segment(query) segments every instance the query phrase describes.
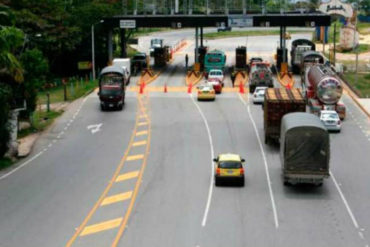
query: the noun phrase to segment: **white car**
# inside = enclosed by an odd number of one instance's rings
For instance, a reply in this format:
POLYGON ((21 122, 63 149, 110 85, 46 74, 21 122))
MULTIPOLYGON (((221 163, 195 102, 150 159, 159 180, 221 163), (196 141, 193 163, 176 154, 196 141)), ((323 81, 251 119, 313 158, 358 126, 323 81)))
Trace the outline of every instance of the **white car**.
POLYGON ((328 131, 335 131, 340 132, 341 130, 341 121, 337 112, 332 110, 322 110, 320 113, 320 119, 328 131))
POLYGON ((224 79, 224 74, 222 70, 217 69, 213 69, 209 71, 208 78, 209 80, 216 79, 220 81, 222 83, 224 79))
POLYGON ((256 88, 253 94, 253 103, 255 104, 259 103, 263 103, 264 102, 265 92, 268 87, 256 87, 256 88))

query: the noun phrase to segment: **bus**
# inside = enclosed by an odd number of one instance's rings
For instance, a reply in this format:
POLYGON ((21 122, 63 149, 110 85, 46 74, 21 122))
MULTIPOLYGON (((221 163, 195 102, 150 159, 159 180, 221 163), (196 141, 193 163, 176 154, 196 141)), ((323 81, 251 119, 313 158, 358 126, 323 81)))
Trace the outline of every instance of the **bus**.
POLYGON ((223 51, 217 50, 211 50, 213 51, 209 51, 205 56, 204 63, 205 72, 206 78, 211 69, 219 69, 223 71, 224 72, 225 71, 226 57, 225 53, 223 51))

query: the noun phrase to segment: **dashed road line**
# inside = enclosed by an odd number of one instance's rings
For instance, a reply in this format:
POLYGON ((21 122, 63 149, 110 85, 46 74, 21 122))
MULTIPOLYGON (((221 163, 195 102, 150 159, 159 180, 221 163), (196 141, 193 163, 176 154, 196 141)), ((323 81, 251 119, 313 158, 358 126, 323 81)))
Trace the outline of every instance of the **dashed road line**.
POLYGON ((80 236, 84 236, 95 233, 108 230, 115 228, 117 228, 121 223, 123 219, 121 218, 117 218, 115 219, 106 221, 96 224, 88 226, 87 225, 81 233, 80 236))
POLYGON ((103 206, 119 202, 124 201, 130 199, 132 195, 132 191, 130 191, 128 192, 122 193, 107 197, 102 201, 101 206, 103 206))
POLYGON ((146 130, 142 131, 140 131, 136 133, 136 137, 137 136, 147 135, 148 133, 148 131, 146 130))
POLYGON ((118 176, 116 180, 114 181, 116 182, 120 182, 130 179, 138 177, 139 173, 138 169, 137 171, 129 172, 118 176))
POLYGON ((147 142, 145 139, 144 141, 140 141, 133 143, 133 145, 134 147, 146 145, 147 143, 147 142))
POLYGON ((136 155, 128 156, 126 160, 127 161, 131 161, 140 160, 144 158, 144 154, 138 154, 140 155, 136 155))

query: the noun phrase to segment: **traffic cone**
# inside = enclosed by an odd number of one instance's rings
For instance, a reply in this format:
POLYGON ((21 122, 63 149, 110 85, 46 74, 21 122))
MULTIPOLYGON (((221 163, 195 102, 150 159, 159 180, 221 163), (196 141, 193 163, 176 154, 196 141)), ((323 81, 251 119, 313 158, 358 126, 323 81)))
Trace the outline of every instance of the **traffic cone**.
POLYGON ((141 81, 139 93, 142 94, 143 94, 144 88, 144 83, 142 82, 141 81))
POLYGON ((189 95, 192 91, 192 83, 190 83, 188 87, 188 93, 189 95))
POLYGON ((244 87, 242 82, 240 82, 239 85, 239 92, 242 94, 244 94, 244 87))
POLYGON ((288 83, 286 87, 286 89, 291 89, 291 85, 288 83))
POLYGON ((165 82, 164 89, 164 93, 167 93, 167 84, 165 82))

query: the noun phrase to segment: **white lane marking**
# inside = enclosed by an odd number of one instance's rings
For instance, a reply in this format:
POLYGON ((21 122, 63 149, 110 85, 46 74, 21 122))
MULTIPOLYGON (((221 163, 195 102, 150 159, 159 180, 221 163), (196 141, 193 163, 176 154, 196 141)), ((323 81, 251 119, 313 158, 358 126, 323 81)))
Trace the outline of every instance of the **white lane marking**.
POLYGON ((250 105, 244 100, 240 94, 238 94, 240 99, 242 102, 247 108, 249 117, 251 120, 259 145, 263 159, 264 163, 267 180, 269 191, 272 207, 273 211, 275 226, 277 229, 279 226, 278 217, 277 212, 276 205, 272 189, 270 176, 269 174, 269 170, 266 157, 262 144, 260 137, 258 133, 257 127, 250 110, 250 105))
POLYGON ((99 131, 100 131, 103 124, 104 123, 101 123, 99 124, 88 125, 87 128, 87 129, 91 131, 92 134, 94 134, 99 131))
POLYGON ((203 217, 202 222, 202 227, 205 227, 206 224, 209 211, 209 210, 211 203, 213 191, 214 177, 214 169, 213 165, 214 151, 213 140, 212 138, 210 129, 207 121, 206 118, 201 109, 194 99, 191 93, 189 95, 192 101, 198 110, 202 118, 206 128, 209 140, 211 151, 211 174, 209 190, 207 201, 203 217))
POLYGON ((330 171, 330 175, 338 191, 345 206, 349 215, 350 215, 352 221, 356 229, 360 228, 359 227, 358 223, 347 201, 340 187, 335 178, 334 174, 330 171))
POLYGON ((361 239, 364 239, 364 236, 362 232, 358 232, 359 235, 361 239))
POLYGON ((49 149, 52 145, 52 143, 51 143, 48 145, 49 149))
POLYGON ((21 165, 15 168, 11 171, 1 176, 0 179, 1 180, 9 176, 15 172, 28 164, 44 153, 44 151, 42 151, 37 154, 33 156, 33 157, 26 161, 21 165))
MULTIPOLYGON (((3 174, 5 175, 0 176, 0 180, 4 179, 14 173, 28 164, 34 160, 48 150, 49 149, 45 148, 44 149, 35 155, 31 158, 26 161, 22 164, 12 170, 7 173, 3 174)), ((89 97, 85 97, 82 104, 80 106, 80 110, 81 108, 88 98, 89 97)), ((60 135, 63 135, 64 133, 64 131, 60 132, 60 135)), ((66 130, 67 128, 68 127, 63 128, 66 130)))

